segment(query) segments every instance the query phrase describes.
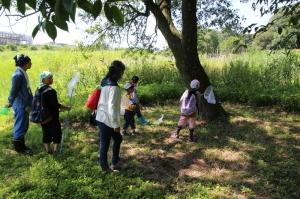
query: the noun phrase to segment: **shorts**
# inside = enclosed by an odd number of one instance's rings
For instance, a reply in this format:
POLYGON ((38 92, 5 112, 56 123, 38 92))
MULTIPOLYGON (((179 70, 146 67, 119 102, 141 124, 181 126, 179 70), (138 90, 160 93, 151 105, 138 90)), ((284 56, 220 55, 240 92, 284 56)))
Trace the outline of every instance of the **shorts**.
POLYGON ((56 119, 52 120, 48 123, 44 124, 42 124, 43 136, 43 143, 49 143, 54 142, 52 143, 59 144, 61 141, 62 137, 62 133, 61 126, 59 120, 54 120, 56 119))
POLYGON ((179 120, 178 122, 178 126, 184 127, 188 125, 189 127, 189 129, 194 129, 196 125, 196 119, 195 115, 188 116, 182 115, 181 115, 179 120))

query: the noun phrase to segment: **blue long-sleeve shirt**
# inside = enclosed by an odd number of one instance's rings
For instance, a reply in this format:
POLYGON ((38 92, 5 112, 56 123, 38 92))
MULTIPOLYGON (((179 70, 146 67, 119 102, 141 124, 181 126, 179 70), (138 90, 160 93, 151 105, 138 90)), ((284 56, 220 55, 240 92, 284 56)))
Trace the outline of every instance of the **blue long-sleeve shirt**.
POLYGON ((26 79, 24 75, 20 69, 18 69, 13 73, 12 78, 12 84, 9 97, 8 98, 9 103, 15 107, 24 107, 30 106, 31 108, 31 105, 33 97, 30 89, 27 85, 26 79))

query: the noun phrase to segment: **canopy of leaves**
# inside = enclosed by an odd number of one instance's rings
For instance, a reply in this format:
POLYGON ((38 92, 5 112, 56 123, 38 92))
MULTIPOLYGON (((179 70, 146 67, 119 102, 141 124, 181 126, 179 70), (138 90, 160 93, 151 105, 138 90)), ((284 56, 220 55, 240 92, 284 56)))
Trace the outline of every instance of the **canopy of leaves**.
MULTIPOLYGON (((254 10, 259 10, 262 16, 266 14, 273 14, 272 18, 267 25, 257 26, 254 23, 244 30, 250 32, 253 27, 255 30, 255 36, 260 33, 265 32, 269 30, 278 32, 279 35, 284 33, 279 41, 271 47, 274 48, 291 47, 290 43, 294 43, 296 48, 300 48, 300 22, 299 24, 300 16, 300 1, 298 0, 252 0, 253 3, 252 6, 254 10)), ((243 0, 248 2, 250 0, 243 0)))
POLYGON ((68 26, 67 22, 71 21, 75 22, 76 10, 77 12, 78 8, 90 14, 95 19, 100 15, 101 11, 103 11, 108 20, 113 24, 121 26, 123 25, 124 21, 123 13, 116 4, 119 0, 108 0, 103 3, 101 0, 92 0, 94 1, 86 0, 0 0, 0 11, 4 12, 6 10, 10 11, 12 6, 20 13, 19 17, 22 18, 36 13, 40 15, 38 23, 32 32, 32 36, 35 37, 38 31, 41 29, 46 32, 54 41, 57 35, 57 31, 56 28, 59 28, 63 30, 68 31, 68 26))

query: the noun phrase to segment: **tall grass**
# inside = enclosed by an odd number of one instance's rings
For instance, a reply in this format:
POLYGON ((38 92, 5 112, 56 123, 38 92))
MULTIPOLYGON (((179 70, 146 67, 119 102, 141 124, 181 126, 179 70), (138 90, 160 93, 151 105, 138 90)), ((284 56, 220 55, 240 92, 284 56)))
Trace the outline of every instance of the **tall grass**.
MULTIPOLYGON (((162 102, 168 99, 175 99, 179 98, 184 89, 184 84, 171 56, 163 53, 152 53, 145 51, 128 51, 124 50, 110 51, 80 51, 77 49, 31 50, 24 49, 21 53, 28 54, 32 59, 33 67, 28 71, 33 91, 38 86, 39 80, 39 73, 44 70, 50 70, 54 75, 54 82, 53 87, 58 91, 60 100, 67 104, 69 101, 67 94, 67 84, 75 72, 79 72, 81 79, 76 89, 73 101, 73 105, 81 109, 89 93, 99 84, 112 60, 119 59, 123 61, 127 67, 121 85, 128 80, 134 75, 138 75, 140 79, 139 91, 141 100, 146 103, 157 102, 162 102)), ((300 66, 299 53, 293 52, 279 52, 271 54, 267 52, 258 51, 260 52, 251 52, 238 55, 229 55, 217 57, 209 57, 201 56, 200 58, 221 101, 229 101, 251 103, 255 105, 279 105, 288 110, 299 110, 300 99, 299 92, 299 74, 300 66)), ((0 80, 1 78, 0 107, 6 103, 9 90, 11 85, 10 80, 11 75, 15 69, 13 57, 17 52, 8 51, 0 52, 0 80)))

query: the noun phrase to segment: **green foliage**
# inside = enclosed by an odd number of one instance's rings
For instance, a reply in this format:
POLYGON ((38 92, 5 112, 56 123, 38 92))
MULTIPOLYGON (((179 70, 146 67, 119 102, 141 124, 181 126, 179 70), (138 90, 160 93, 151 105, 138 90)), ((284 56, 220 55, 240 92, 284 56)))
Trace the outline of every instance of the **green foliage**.
POLYGON ((42 46, 42 49, 47 50, 52 50, 54 48, 51 46, 46 44, 42 46))
POLYGON ((18 46, 14 44, 9 44, 8 46, 7 44, 7 49, 13 51, 18 51, 18 46))
POLYGON ((35 46, 31 46, 30 49, 30 50, 35 51, 33 50, 37 50, 39 49, 35 46))
POLYGON ((259 106, 278 105, 287 110, 300 110, 299 102, 296 102, 300 95, 297 91, 300 87, 299 75, 300 65, 299 55, 292 52, 287 53, 283 52, 271 56, 271 57, 258 65, 239 59, 231 62, 223 67, 222 71, 212 75, 212 80, 214 83, 218 94, 221 100, 249 103, 259 106))

